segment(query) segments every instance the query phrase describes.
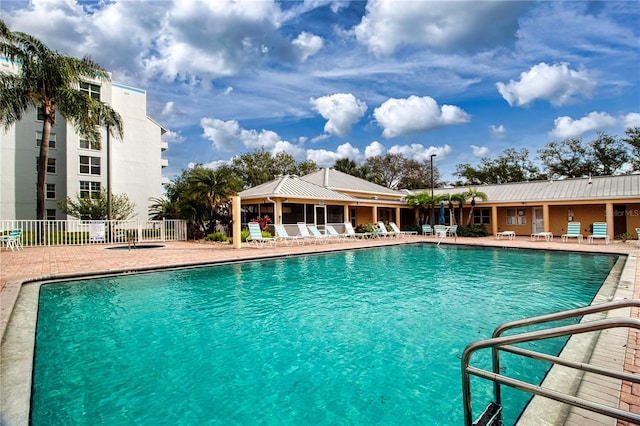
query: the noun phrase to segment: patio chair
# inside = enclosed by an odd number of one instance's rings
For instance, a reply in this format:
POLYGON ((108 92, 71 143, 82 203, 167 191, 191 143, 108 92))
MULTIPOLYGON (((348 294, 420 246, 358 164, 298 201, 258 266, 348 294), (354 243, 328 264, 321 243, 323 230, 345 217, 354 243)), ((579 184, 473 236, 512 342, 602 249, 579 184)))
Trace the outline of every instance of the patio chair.
POLYGON ((326 231, 329 236, 334 239, 345 239, 349 236, 346 234, 342 234, 338 233, 336 229, 331 225, 326 225, 325 228, 326 231))
POLYGON ((434 225, 433 228, 434 235, 439 238, 446 238, 447 234, 447 227, 444 225, 434 225))
POLYGON ((385 225, 382 221, 378 221, 380 222, 377 222, 377 227, 374 231, 374 237, 380 238, 381 237, 398 237, 400 236, 396 232, 390 231, 387 230, 385 225))
POLYGON ((430 224, 426 224, 422 225, 422 234, 426 236, 427 235, 433 235, 433 229, 430 224))
POLYGON ((303 237, 296 235, 289 235, 286 228, 283 224, 275 224, 274 226, 276 234, 276 239, 283 242, 287 245, 291 245, 295 241, 298 245, 303 241, 303 237))
POLYGON ((14 248, 21 250, 23 249, 22 240, 22 229, 11 229, 8 234, 0 237, 0 245, 4 245, 8 249, 14 252, 14 248))
POLYGON ((325 243, 330 242, 328 241, 334 238, 329 235, 323 234, 319 231, 319 230, 316 225, 307 225, 312 237, 314 238, 316 242, 325 243))
POLYGON ((564 242, 571 238, 576 238, 579 244, 582 242, 583 236, 581 233, 581 222, 569 222, 567 226, 567 232, 561 235, 561 240, 564 242))
POLYGON ((592 234, 587 237, 588 243, 593 243, 593 238, 601 238, 605 240, 605 244, 609 244, 609 237, 607 233, 607 222, 595 222, 592 226, 592 234))
POLYGON ((356 233, 351 223, 350 222, 346 222, 344 223, 346 235, 347 237, 356 238, 365 238, 367 239, 372 237, 374 233, 368 232, 364 232, 356 233))
POLYGON ((261 248, 266 244, 270 244, 274 246, 277 244, 276 239, 271 237, 264 237, 260 228, 260 225, 256 222, 249 222, 248 226, 250 234, 246 241, 249 243, 253 243, 256 247, 261 248))
POLYGON ((453 236, 455 241, 456 239, 457 241, 457 231, 458 225, 452 225, 445 228, 445 232, 447 236, 453 236))
POLYGON ((401 231, 397 225, 393 222, 389 222, 389 224, 394 232, 395 232, 397 236, 404 236, 408 235, 410 236, 412 235, 417 236, 417 231, 401 231))
POLYGON ((636 245, 640 246, 640 228, 635 228, 635 230, 637 237, 637 241, 636 245))
POLYGON ((502 239, 507 238, 510 240, 515 240, 516 235, 515 231, 507 230, 499 232, 496 233, 496 239, 502 239))
POLYGON ((309 229, 306 224, 306 223, 302 222, 298 222, 297 224, 299 231, 299 236, 302 238, 303 242, 306 241, 312 241, 315 243, 319 242, 318 241, 309 231, 309 229))

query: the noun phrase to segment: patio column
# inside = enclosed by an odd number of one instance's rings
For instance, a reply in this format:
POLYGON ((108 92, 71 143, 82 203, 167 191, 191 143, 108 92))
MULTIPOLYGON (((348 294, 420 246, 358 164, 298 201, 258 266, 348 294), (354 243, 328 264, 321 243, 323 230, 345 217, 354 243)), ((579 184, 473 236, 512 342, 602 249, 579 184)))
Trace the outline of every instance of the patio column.
POLYGON ((548 204, 544 204, 542 205, 543 219, 543 228, 544 232, 550 232, 550 223, 549 206, 548 204))
POLYGON ((498 231, 498 219, 497 206, 493 205, 491 208, 491 219, 492 231, 492 235, 496 235, 498 231))
POLYGON ((350 206, 348 204, 343 206, 344 210, 343 215, 344 213, 344 222, 351 222, 351 218, 352 219, 349 215, 350 210, 350 206))
POLYGON ((373 220, 372 220, 374 224, 377 223, 378 219, 377 208, 378 207, 374 205, 372 208, 372 214, 373 220))
POLYGON ((403 229, 401 228, 400 211, 400 207, 396 207, 395 212, 395 221, 398 227, 398 228, 403 229))
POLYGON ((607 235, 609 236, 609 240, 612 242, 614 241, 614 212, 613 203, 609 202, 607 202, 605 206, 605 217, 607 225, 607 235))
POLYGON ((237 249, 241 248, 241 200, 240 196, 236 195, 232 197, 232 228, 233 248, 237 249))

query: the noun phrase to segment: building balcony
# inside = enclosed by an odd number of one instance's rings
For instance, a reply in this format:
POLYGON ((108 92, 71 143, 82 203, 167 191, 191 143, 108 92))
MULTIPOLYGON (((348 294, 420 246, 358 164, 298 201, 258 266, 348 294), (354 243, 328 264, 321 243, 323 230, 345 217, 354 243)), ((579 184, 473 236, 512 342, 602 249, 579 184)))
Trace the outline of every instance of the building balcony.
POLYGON ((167 150, 168 148, 168 142, 162 141, 161 142, 161 151, 163 152, 167 150))
POLYGON ((162 158, 161 161, 161 167, 164 168, 168 167, 169 164, 168 159, 166 159, 162 158))

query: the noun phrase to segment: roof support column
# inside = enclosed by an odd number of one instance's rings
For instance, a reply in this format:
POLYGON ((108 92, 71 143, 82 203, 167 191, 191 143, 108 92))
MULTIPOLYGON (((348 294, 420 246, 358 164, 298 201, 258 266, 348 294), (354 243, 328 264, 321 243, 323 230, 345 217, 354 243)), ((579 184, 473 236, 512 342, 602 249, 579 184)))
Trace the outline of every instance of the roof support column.
POLYGON ((376 207, 375 204, 372 208, 372 221, 374 224, 377 223, 378 219, 377 205, 376 207))
POLYGON ((493 205, 491 208, 491 219, 492 231, 492 235, 496 235, 498 231, 498 219, 497 206, 493 205))
POLYGON ((241 249, 241 197, 235 194, 232 198, 232 227, 233 249, 241 249))
POLYGON ((545 203, 545 204, 542 205, 543 221, 543 228, 544 232, 550 232, 550 222, 549 209, 549 205, 545 203))
POLYGON ((344 216, 344 222, 351 222, 351 218, 349 214, 350 212, 350 206, 347 204, 343 206, 344 210, 343 214, 344 216))
POLYGON ((605 206, 605 217, 607 225, 607 234, 611 242, 615 241, 614 240, 614 210, 612 202, 607 202, 605 206))
POLYGON ((398 228, 403 229, 401 228, 400 211, 400 207, 396 207, 395 212, 395 221, 398 227, 398 228))

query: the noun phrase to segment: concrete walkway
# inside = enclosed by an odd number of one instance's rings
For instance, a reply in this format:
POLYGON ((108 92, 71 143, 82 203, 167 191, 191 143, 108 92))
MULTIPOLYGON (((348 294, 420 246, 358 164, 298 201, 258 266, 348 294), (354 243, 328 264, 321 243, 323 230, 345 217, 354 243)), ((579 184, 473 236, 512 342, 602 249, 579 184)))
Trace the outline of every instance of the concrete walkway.
MULTIPOLYGON (((98 274, 98 275, 190 266, 206 265, 214 263, 261 259, 349 249, 421 242, 438 242, 434 237, 414 236, 396 239, 343 240, 322 244, 286 245, 280 244, 276 247, 258 248, 246 245, 240 249, 234 249, 229 245, 194 242, 177 242, 165 243, 164 247, 140 250, 111 250, 101 245, 27 248, 21 251, 12 252, 4 250, 0 252, 0 337, 4 346, 5 342, 3 337, 22 284, 27 282, 76 277, 98 274)), ((450 238, 443 240, 441 244, 455 244, 502 247, 621 254, 627 255, 634 259, 636 273, 631 272, 630 293, 635 298, 640 298, 640 262, 635 262, 640 252, 640 247, 631 242, 624 243, 617 241, 606 246, 602 241, 591 244, 563 243, 559 241, 532 241, 527 237, 518 237, 514 240, 487 238, 458 238, 456 242, 450 238)), ((629 372, 640 373, 640 335, 630 331, 624 363, 624 369, 629 372)), ((619 399, 620 408, 640 414, 640 387, 622 383, 619 399)), ((636 318, 640 316, 636 310, 629 314, 636 318)), ((604 424, 587 422, 582 424, 604 424)), ((624 425, 624 421, 617 424, 624 425)))

